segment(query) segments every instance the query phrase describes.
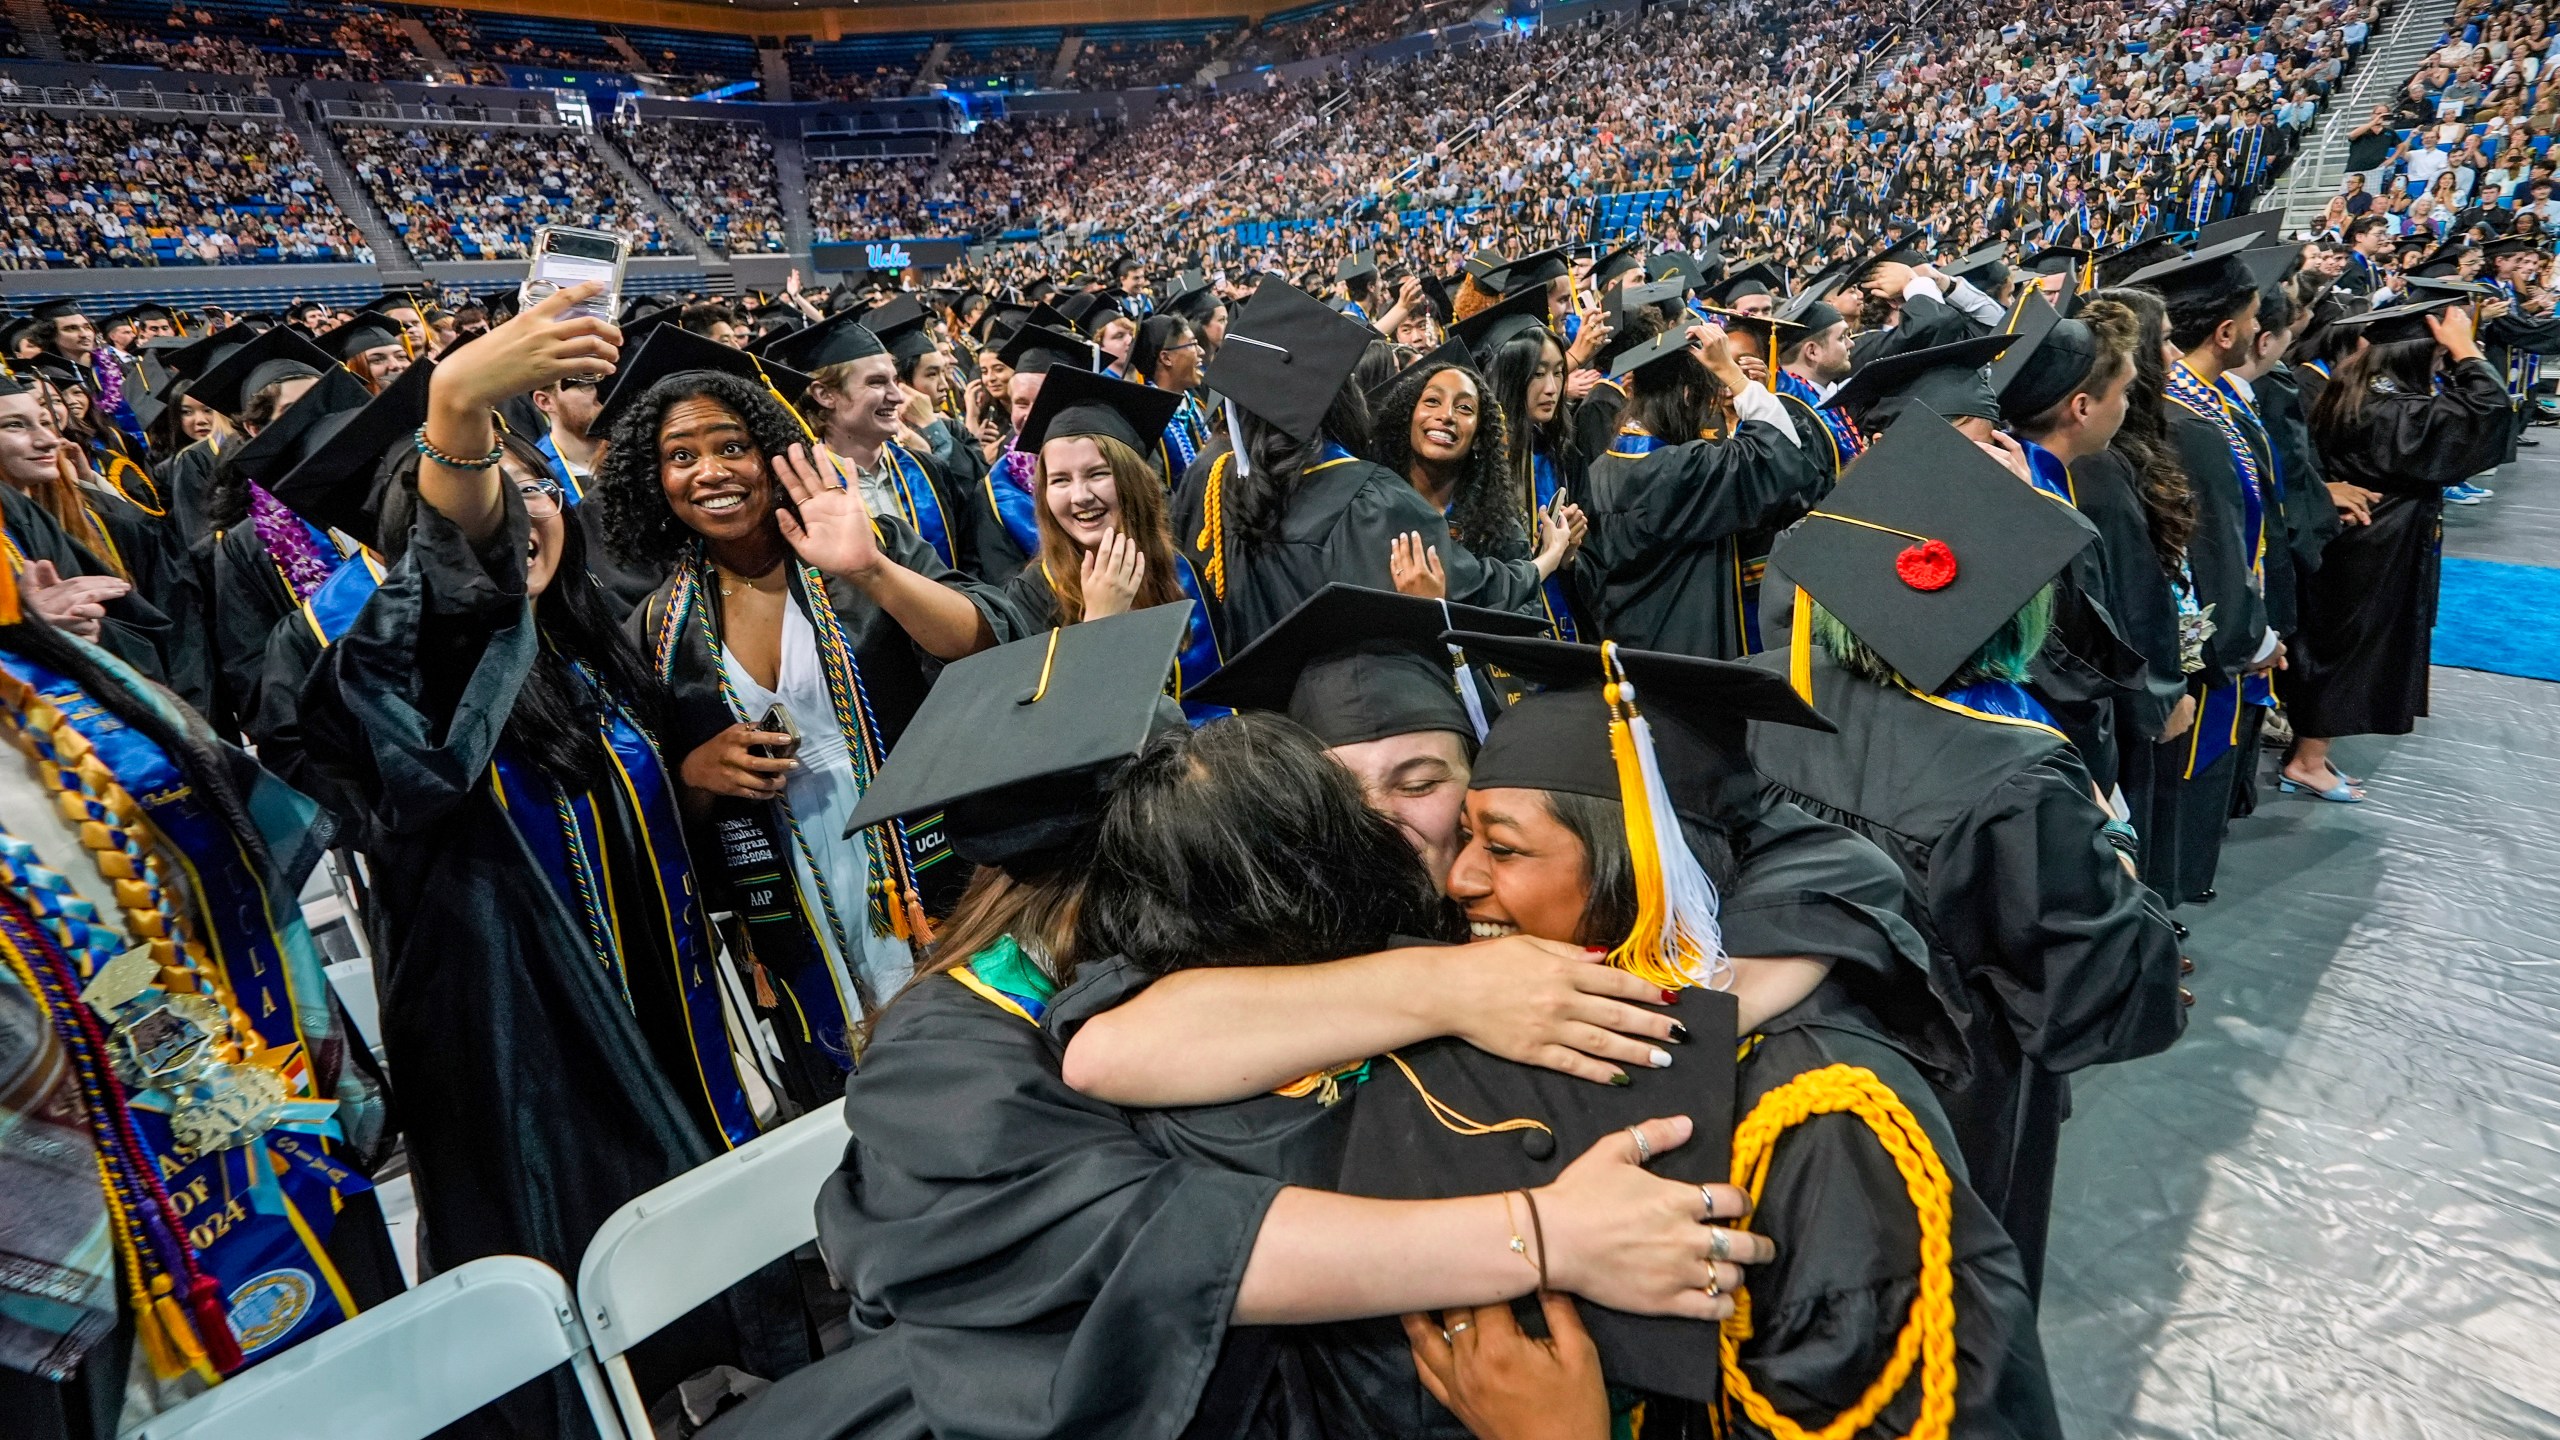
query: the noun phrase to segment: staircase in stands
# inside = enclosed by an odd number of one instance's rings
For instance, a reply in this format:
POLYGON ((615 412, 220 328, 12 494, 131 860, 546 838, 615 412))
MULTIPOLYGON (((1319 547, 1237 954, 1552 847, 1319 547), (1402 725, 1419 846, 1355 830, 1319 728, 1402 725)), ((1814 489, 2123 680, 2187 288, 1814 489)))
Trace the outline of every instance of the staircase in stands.
POLYGON ((736 294, 736 276, 726 257, 697 232, 636 166, 601 125, 587 133, 597 155, 644 199, 658 219, 661 230, 702 262, 706 278, 706 289, 713 294, 736 294))
POLYGON ((284 121, 319 169, 325 186, 339 210, 353 222, 374 253, 386 286, 417 283, 425 278, 419 264, 374 201, 361 179, 353 173, 328 126, 317 119, 313 103, 298 85, 283 103, 284 121))
POLYGON ((780 46, 767 46, 759 49, 759 76, 763 93, 755 98, 774 103, 787 103, 794 99, 788 53, 780 46))
POLYGON ((814 235, 808 191, 806 157, 800 138, 777 132, 773 135, 778 195, 786 225, 787 249, 792 255, 809 254, 814 235))
POLYGON ((912 95, 923 95, 932 93, 950 54, 951 46, 947 38, 937 39, 920 64, 909 91, 912 95))
POLYGON ((440 68, 451 68, 455 62, 424 22, 415 16, 406 14, 395 17, 395 23, 401 32, 417 50, 418 54, 440 68))
POLYGON ((2458 0, 2402 0, 2369 42, 2340 98, 2333 98, 2300 151, 2275 202, 2283 208, 2287 233, 2316 226, 2330 198, 2343 185, 2350 133, 2362 125, 2376 104, 2388 106, 2433 49, 2458 0))
POLYGON ((53 15, 45 0, 7 0, 7 13, 31 59, 60 62, 66 58, 53 15))

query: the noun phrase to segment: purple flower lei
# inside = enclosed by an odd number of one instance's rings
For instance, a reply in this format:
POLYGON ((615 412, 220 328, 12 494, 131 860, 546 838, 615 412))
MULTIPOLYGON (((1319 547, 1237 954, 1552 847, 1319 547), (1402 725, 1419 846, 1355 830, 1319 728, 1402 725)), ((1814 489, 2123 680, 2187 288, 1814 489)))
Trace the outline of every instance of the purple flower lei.
POLYGON ((323 553, 306 524, 262 486, 250 482, 250 519, 264 547, 285 575, 298 603, 305 600, 336 571, 340 559, 323 553))

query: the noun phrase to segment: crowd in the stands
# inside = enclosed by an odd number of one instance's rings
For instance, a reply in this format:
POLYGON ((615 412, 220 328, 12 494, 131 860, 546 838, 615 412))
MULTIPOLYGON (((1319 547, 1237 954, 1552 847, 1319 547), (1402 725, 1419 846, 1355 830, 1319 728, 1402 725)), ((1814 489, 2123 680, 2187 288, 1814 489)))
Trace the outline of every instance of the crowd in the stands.
POLYGON ((1479 8, 1472 0, 1353 0, 1296 21, 1275 24, 1268 22, 1244 38, 1236 56, 1240 63, 1282 63, 1357 50, 1458 19, 1479 8))
POLYGON ((616 126, 616 136, 634 162, 688 224, 724 253, 779 253, 787 248, 786 228, 781 212, 774 150, 769 132, 762 124, 679 120, 665 120, 616 126))
POLYGON ((838 100, 847 101, 906 95, 913 86, 922 52, 904 63, 875 62, 858 66, 849 61, 839 67, 830 66, 804 46, 797 45, 788 51, 793 99, 800 101, 838 100))
POLYGON ((1188 83, 1231 32, 1222 33, 1180 41, 1116 39, 1102 40, 1087 39, 1079 50, 1072 71, 1072 88, 1095 90, 1126 89, 1188 83))
POLYGON ((1082 176, 1087 157, 1117 133, 1111 129, 1051 119, 1017 119, 981 123, 938 182, 936 157, 910 157, 840 166, 811 166, 808 183, 813 226, 820 241, 867 239, 885 235, 995 234, 1018 228, 1056 228, 1053 218, 1086 186, 1082 176))
POLYGON ((154 67, 176 71, 249 75, 293 75, 321 79, 369 81, 407 77, 419 68, 414 46, 390 13, 371 5, 298 3, 287 13, 270 13, 254 24, 177 1, 156 25, 140 25, 118 16, 89 13, 65 4, 55 7, 55 25, 67 60, 154 67))
POLYGON ((336 131, 347 162, 418 260, 519 258, 525 256, 535 227, 552 224, 614 230, 629 236, 635 253, 658 254, 669 248, 648 205, 572 131, 477 131, 455 128, 413 129, 349 126, 336 131))
POLYGON ((2560 88, 2538 84, 2550 58, 2559 15, 2547 4, 2492 5, 2486 0, 2465 0, 2449 20, 2424 64, 2388 102, 2374 106, 2348 135, 2347 188, 2329 204, 2322 228, 2338 230, 2368 214, 2382 215, 2388 234, 2442 237, 2461 226, 2474 208, 2510 199, 2542 215, 2546 224, 2560 217, 2560 202, 2524 193, 2535 182, 2553 179, 2550 149, 2560 129, 2560 88))
POLYGON ((1055 62, 1058 46, 1052 43, 998 46, 980 50, 952 50, 943 68, 945 78, 955 83, 982 82, 1026 90, 1044 85, 1055 62))
POLYGON ((318 261, 373 261, 373 255, 330 199, 317 168, 289 132, 269 121, 147 123, 90 115, 62 116, 29 108, 0 111, 0 190, 10 222, 4 264, 16 268, 318 261))

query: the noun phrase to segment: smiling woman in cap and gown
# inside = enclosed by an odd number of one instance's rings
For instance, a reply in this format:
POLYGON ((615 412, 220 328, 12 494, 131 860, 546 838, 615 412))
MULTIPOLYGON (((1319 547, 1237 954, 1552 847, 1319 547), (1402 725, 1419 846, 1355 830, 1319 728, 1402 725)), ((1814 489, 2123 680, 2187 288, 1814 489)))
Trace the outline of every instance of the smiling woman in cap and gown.
POLYGON ((852 1059, 852 1026, 906 981, 928 922, 964 881, 930 819, 847 834, 844 822, 924 695, 935 667, 1027 629, 1001 592, 958 576, 896 513, 870 513, 830 451, 802 455, 809 434, 788 401, 806 377, 671 326, 658 326, 618 373, 599 413, 612 438, 590 493, 617 548, 631 561, 667 568, 669 578, 633 613, 627 628, 675 699, 664 742, 678 762, 716 904, 741 916, 752 989, 782 1039, 786 1088, 804 1105, 832 1097, 852 1059), (791 723, 789 734, 764 724, 777 710, 791 723))
POLYGON ((1614 368, 1631 389, 1621 428, 1607 453, 1592 460, 1584 503, 1592 530, 1574 569, 1597 631, 1628 646, 1715 658, 1748 654, 1745 536, 1786 525, 1822 494, 1831 482, 1780 401, 1734 366, 1724 332, 1685 324, 1620 357, 1614 368), (1703 333, 1703 354, 1692 341, 1703 333))
POLYGON ((1368 443, 1369 411, 1351 375, 1375 334, 1286 283, 1266 280, 1235 320, 1205 380, 1227 399, 1231 446, 1201 459, 1184 478, 1175 504, 1175 531, 1215 602, 1223 645, 1240 651, 1330 580, 1391 590, 1396 542, 1417 536, 1441 557, 1453 598, 1475 594, 1474 556, 1432 538, 1447 534, 1448 521, 1405 479, 1357 452, 1368 443))
MULTIPOLYGON (((1700 1222, 1739 1207, 1731 1190, 1627 1174, 1645 1148, 1671 1153, 1687 1122, 1648 1121, 1641 1141, 1614 1127, 1590 1152, 1553 1153, 1533 1202, 1474 1190, 1440 1201, 1376 1201, 1329 1193, 1352 1112, 1315 1083, 1203 1109, 1130 1114, 1065 1086, 1058 1054, 1082 1009, 1081 963, 1123 947, 1143 975, 1170 956, 1324 960, 1437 924, 1436 900, 1410 849, 1302 732, 1269 715, 1184 727, 1160 696, 1182 620, 1163 606, 1054 631, 954 665, 856 820, 940 810, 959 852, 986 865, 947 932, 950 949, 883 1013, 846 1099, 853 1144, 818 1202, 820 1246, 853 1299, 854 1344, 715 1423, 710 1437, 901 1436, 1465 1434, 1419 1385, 1394 1313, 1528 1294, 1540 1277, 1527 1245, 1505 1242, 1539 1205, 1551 1280, 1633 1310, 1713 1318, 1727 1308, 1704 1294, 1710 1250, 1756 1260, 1766 1247, 1700 1222), (1182 902, 1160 887, 1177 873, 1191 883, 1182 902), (1260 884, 1288 872, 1309 884, 1260 884)), ((1668 1078, 1634 1091, 1578 1086, 1593 1095, 1677 1109, 1668 1078)))
POLYGON ((1776 794, 1866 835, 1902 865, 1931 943, 1938 995, 1965 1016, 1972 1075, 1942 1095, 1974 1185, 2018 1244, 2031 1288, 2039 1283, 2055 1155, 2070 1071, 2165 1049, 2183 1027, 2176 934, 2120 852, 2135 842, 2102 806, 2072 745, 2021 683, 2049 623, 2048 585, 2093 538, 2092 526, 2068 504, 2025 484, 1934 415, 1907 410, 1805 523, 1780 540, 1772 562, 1796 587, 1789 648, 1754 662, 1791 679, 1838 732, 1755 725, 1750 756, 1776 794))
MULTIPOLYGON (((664 692, 583 566, 583 532, 561 514, 561 494, 537 461, 507 476, 490 415, 500 401, 571 374, 602 374, 616 362, 613 330, 567 311, 584 293, 573 286, 442 359, 431 377, 424 439, 435 451, 384 496, 387 572, 306 683, 299 720, 310 764, 328 770, 339 793, 362 805, 377 917, 383 1039, 400 1069, 428 1270, 440 1272, 484 1255, 524 1254, 571 1272, 596 1230, 620 1205, 760 1134, 759 1106, 725 1028, 707 902, 687 852, 664 692)), ((644 1395, 716 1363, 777 1375, 808 1356, 785 1267, 771 1267, 638 1350, 644 1395)), ((539 1384, 485 1419, 494 1433, 558 1436, 585 1422, 574 1384, 539 1384)))

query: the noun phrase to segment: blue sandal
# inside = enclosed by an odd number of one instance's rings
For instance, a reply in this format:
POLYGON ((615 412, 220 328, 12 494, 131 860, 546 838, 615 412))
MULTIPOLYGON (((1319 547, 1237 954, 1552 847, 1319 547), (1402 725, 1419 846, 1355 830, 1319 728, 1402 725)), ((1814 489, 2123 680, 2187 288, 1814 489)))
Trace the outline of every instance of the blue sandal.
POLYGON ((2280 775, 2280 793, 2306 793, 2324 801, 2346 804, 2362 803, 2365 797, 2354 792, 2356 781, 2339 771, 2340 781, 2334 788, 2319 791, 2308 784, 2280 775))

